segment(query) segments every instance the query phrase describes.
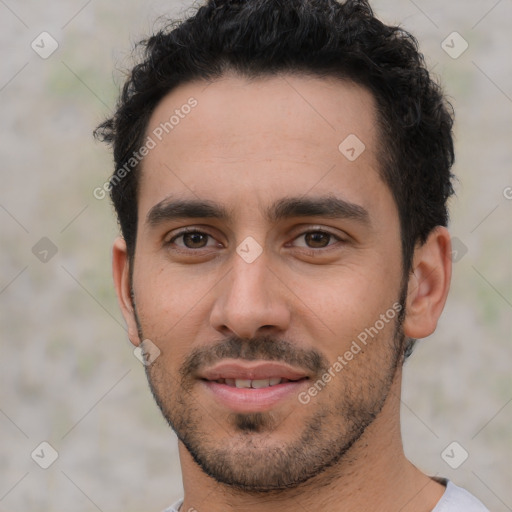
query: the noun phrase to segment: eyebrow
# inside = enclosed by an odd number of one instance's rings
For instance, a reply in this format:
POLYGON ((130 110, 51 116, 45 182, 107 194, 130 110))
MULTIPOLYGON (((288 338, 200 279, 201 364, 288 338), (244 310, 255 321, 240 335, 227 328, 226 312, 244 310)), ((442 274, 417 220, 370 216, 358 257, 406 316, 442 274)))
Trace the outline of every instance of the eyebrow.
MULTIPOLYGON (((280 220, 297 217, 320 217, 332 219, 350 219, 366 225, 370 225, 370 217, 368 211, 361 206, 334 196, 306 197, 286 197, 277 201, 265 210, 265 214, 268 222, 276 222, 280 220)), ((153 227, 172 220, 191 218, 211 218, 225 221, 233 218, 232 214, 220 204, 209 200, 187 199, 178 199, 166 198, 151 208, 146 217, 146 224, 153 227)))
POLYGON ((162 223, 172 220, 188 218, 213 218, 223 220, 228 220, 230 216, 226 209, 222 206, 214 202, 206 200, 174 200, 167 198, 158 203, 150 209, 146 217, 146 224, 152 227, 155 227, 162 223))
POLYGON ((349 219, 357 221, 364 224, 370 225, 370 217, 368 211, 361 206, 347 201, 334 196, 323 196, 319 197, 293 197, 280 199, 267 210, 267 217, 272 223, 282 219, 297 217, 322 217, 332 219, 349 219))

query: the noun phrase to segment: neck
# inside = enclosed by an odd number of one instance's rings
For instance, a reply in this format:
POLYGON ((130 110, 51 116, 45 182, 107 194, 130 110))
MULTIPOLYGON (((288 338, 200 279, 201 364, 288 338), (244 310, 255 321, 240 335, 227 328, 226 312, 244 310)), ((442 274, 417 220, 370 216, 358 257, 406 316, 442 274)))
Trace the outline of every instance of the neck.
POLYGON ((220 484, 204 473, 191 457, 181 441, 179 447, 183 478, 185 498, 180 512, 208 510, 208 512, 227 512, 243 510, 247 512, 295 512, 302 509, 312 512, 330 510, 353 512, 364 510, 378 510, 382 512, 430 512, 444 493, 444 487, 421 472, 405 458, 400 431, 400 398, 401 368, 396 373, 389 395, 382 410, 369 427, 337 464, 296 488, 257 494, 235 490, 224 484, 220 484))

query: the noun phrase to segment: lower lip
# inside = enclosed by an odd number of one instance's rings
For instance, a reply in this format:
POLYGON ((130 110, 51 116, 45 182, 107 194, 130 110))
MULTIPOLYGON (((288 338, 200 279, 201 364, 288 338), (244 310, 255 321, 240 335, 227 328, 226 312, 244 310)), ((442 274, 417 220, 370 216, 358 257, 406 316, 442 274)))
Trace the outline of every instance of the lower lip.
POLYGON ((271 409, 281 402, 291 397, 297 397, 301 389, 307 386, 307 378, 299 381, 287 382, 263 388, 238 388, 213 381, 202 381, 203 385, 213 394, 216 400, 229 409, 238 412, 261 412, 271 409))

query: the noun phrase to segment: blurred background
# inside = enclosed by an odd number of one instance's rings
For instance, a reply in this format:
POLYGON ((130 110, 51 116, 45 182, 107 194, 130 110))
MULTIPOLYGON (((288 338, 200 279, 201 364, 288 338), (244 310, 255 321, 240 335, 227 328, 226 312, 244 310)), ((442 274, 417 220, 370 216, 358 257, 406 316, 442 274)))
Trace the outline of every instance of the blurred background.
MULTIPOLYGON (((156 408, 147 386, 142 364, 134 357, 114 295, 110 271, 111 244, 118 228, 108 199, 95 199, 93 189, 101 187, 113 169, 108 149, 92 139, 92 129, 112 111, 135 42, 154 31, 159 16, 185 17, 193 5, 189 1, 9 0, 0 0, 0 74, 1 150, 0 225, 0 512, 98 511, 160 511, 182 495, 176 439, 156 408)), ((405 369, 402 420, 406 453, 416 465, 431 475, 445 476, 470 490, 495 512, 512 510, 512 379, 511 374, 512 330, 512 73, 510 61, 512 1, 380 0, 372 2, 376 12, 386 23, 400 24, 417 36, 430 68, 439 78, 456 110, 457 196, 451 203, 451 231, 454 238, 454 273, 450 297, 436 334, 419 342, 405 369)))

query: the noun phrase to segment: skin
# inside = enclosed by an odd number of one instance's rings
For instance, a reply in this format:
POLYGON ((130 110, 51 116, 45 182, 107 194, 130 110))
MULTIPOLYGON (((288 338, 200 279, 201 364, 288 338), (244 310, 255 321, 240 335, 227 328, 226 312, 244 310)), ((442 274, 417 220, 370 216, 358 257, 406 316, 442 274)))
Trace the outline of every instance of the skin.
POLYGON ((399 415, 403 337, 424 338, 434 331, 447 296, 451 274, 450 239, 446 228, 436 227, 424 245, 416 247, 411 275, 403 282, 399 216, 390 191, 379 175, 379 143, 373 96, 366 90, 349 82, 286 75, 250 81, 230 74, 210 84, 192 82, 175 89, 158 104, 147 129, 148 135, 193 96, 199 104, 144 158, 139 191, 137 245, 132 269, 122 237, 114 241, 113 270, 117 293, 133 345, 149 338, 162 353, 146 370, 151 388, 164 415, 178 433, 185 497, 181 511, 263 511, 330 510, 431 511, 445 488, 419 471, 403 455, 399 415), (207 367, 217 345, 226 347, 230 356, 238 346, 240 359, 276 359, 275 346, 285 348, 284 362, 295 356, 304 370, 308 356, 317 355, 320 365, 310 367, 300 390, 305 391, 349 348, 354 339, 400 301, 402 291, 406 294, 404 322, 391 321, 307 404, 301 404, 294 393, 268 410, 236 415, 212 398, 189 364, 192 354, 199 354, 199 368, 207 367), (264 214, 273 203, 292 196, 315 200, 327 196, 339 198, 366 211, 365 219, 319 215, 270 219, 264 214), (228 218, 164 218, 148 223, 151 210, 176 200, 213 200, 231 214, 228 218), (352 163, 337 148, 349 134, 356 134, 367 149, 352 163), (250 235, 263 251, 249 264, 235 250, 250 235), (175 238, 185 226, 211 236, 175 238), (306 235, 321 230, 335 236, 306 235))

